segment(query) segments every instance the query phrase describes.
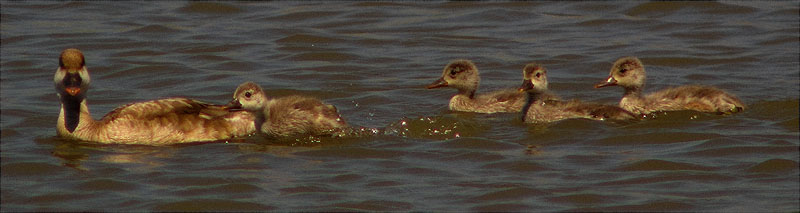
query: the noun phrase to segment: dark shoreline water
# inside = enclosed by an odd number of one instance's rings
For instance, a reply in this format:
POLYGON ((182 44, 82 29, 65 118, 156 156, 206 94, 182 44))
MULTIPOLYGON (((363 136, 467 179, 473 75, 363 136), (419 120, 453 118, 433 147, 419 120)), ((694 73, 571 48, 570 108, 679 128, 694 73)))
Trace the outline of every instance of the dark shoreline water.
POLYGON ((10 211, 402 211, 798 211, 800 207, 800 111, 800 5, 796 2, 273 2, 2 2, 1 12, 0 113, 1 211, 10 211), (255 80, 272 96, 296 94, 315 96, 335 105, 350 124, 387 129, 387 135, 356 138, 289 141, 271 141, 258 136, 221 142, 158 146, 102 145, 65 140, 54 135, 59 106, 52 81, 60 51, 72 47, 83 50, 93 80, 88 100, 95 119, 125 103, 179 96, 220 104, 227 102, 238 83, 255 80), (738 95, 749 107, 745 112, 725 116, 684 111, 661 114, 655 119, 636 122, 608 122, 569 120, 546 125, 523 124, 517 114, 482 114, 451 112, 446 106, 455 89, 425 90, 451 59, 472 59, 481 71, 481 92, 519 86, 523 65, 535 61, 547 66, 551 89, 563 97, 613 104, 623 94, 620 88, 592 89, 592 85, 606 79, 613 59, 631 54, 642 59, 648 71, 646 92, 683 84, 713 85, 738 95))

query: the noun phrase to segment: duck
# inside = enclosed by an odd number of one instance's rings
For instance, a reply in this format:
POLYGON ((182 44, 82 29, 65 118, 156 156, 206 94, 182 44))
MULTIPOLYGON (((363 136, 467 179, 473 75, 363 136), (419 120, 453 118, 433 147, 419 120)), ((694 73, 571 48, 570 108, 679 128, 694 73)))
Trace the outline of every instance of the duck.
POLYGON ((303 136, 339 136, 345 134, 350 128, 347 123, 340 115, 336 107, 325 103, 317 98, 296 95, 292 95, 273 99, 268 98, 262 88, 254 82, 249 81, 243 83, 238 86, 233 95, 233 100, 226 106, 230 109, 235 109, 247 111, 256 114, 255 124, 257 129, 262 133, 271 138, 289 138, 303 136))
POLYGON ((59 57, 59 66, 54 76, 54 83, 61 105, 56 127, 57 135, 64 138, 108 144, 130 144, 159 145, 223 140, 246 136, 255 132, 255 127, 252 123, 256 116, 248 112, 231 112, 222 105, 216 105, 185 98, 169 98, 133 103, 118 107, 108 113, 99 120, 94 120, 91 116, 87 101, 87 93, 91 81, 83 53, 77 49, 71 48, 63 51, 59 57))
POLYGON ((431 89, 443 87, 452 87, 458 89, 458 93, 451 98, 449 104, 449 109, 453 111, 484 113, 488 114, 502 112, 520 112, 525 102, 525 95, 516 91, 512 88, 495 91, 489 93, 478 95, 475 94, 480 82, 479 71, 472 61, 464 59, 458 59, 452 61, 446 65, 440 78, 427 86, 427 89, 431 89))
POLYGON ((720 89, 711 86, 695 85, 687 85, 669 88, 643 95, 642 92, 645 84, 646 76, 645 69, 642 62, 636 57, 632 56, 620 57, 615 61, 606 80, 595 85, 595 88, 599 88, 611 86, 621 86, 625 91, 623 96, 619 103, 619 106, 631 112, 639 114, 645 115, 661 111, 671 111, 690 110, 702 112, 722 114, 729 114, 739 112, 744 110, 746 106, 734 95, 720 89))
POLYGON ((523 115, 522 120, 526 123, 548 123, 568 119, 614 120, 636 120, 637 116, 619 107, 575 100, 564 101, 548 90, 547 69, 539 63, 528 63, 523 69, 523 82, 518 91, 528 93, 527 103, 522 108, 523 115))

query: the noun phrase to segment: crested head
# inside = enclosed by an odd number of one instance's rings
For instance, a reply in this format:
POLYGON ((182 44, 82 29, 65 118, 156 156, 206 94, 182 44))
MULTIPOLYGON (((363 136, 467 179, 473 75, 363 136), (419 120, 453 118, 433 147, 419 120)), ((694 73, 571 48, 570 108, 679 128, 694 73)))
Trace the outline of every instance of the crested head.
POLYGON ((536 63, 529 63, 524 67, 522 71, 523 75, 523 83, 519 90, 522 91, 536 92, 545 91, 548 89, 547 70, 543 65, 536 63))
POLYGON ((478 70, 472 61, 464 59, 458 59, 447 64, 443 70, 441 78, 427 87, 430 88, 436 88, 446 86, 453 87, 465 92, 474 92, 478 87, 480 80, 478 70))
POLYGON ((263 108, 266 103, 267 99, 264 93, 262 88, 257 84, 253 82, 248 81, 239 85, 234 93, 232 102, 238 102, 241 106, 241 108, 250 111, 255 111, 263 109, 263 108))
POLYGON ((83 55, 80 50, 73 48, 63 50, 59 58, 59 64, 60 68, 65 69, 70 71, 82 69, 85 65, 85 60, 83 55))
POLYGON ((85 60, 83 55, 80 50, 72 48, 62 51, 59 57, 59 67, 54 76, 54 83, 58 94, 78 97, 82 97, 88 89, 88 86, 90 82, 90 77, 87 69, 85 65, 85 60))

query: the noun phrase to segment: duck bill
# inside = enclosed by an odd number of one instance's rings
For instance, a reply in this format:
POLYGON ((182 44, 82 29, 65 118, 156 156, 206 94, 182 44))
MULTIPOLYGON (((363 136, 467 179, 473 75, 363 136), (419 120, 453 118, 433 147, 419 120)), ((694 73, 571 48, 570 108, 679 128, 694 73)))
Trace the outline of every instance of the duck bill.
POLYGON ((64 88, 64 92, 72 96, 76 96, 80 94, 82 90, 81 87, 84 84, 83 79, 78 72, 67 72, 61 81, 61 85, 62 84, 64 88))
POLYGON ((80 87, 67 87, 64 89, 66 93, 72 96, 76 96, 80 93, 81 89, 80 87))
POLYGON ((242 110, 242 106, 238 99, 233 99, 232 101, 227 104, 228 105, 223 106, 223 108, 229 111, 238 111, 242 110))
POLYGON ((444 87, 448 86, 448 85, 447 81, 443 78, 440 78, 431 84, 426 87, 427 89, 431 89, 435 88, 444 87))
POLYGON ((594 86, 596 88, 600 88, 609 86, 613 86, 617 85, 617 81, 613 76, 609 76, 607 80, 604 82, 599 83, 594 86))
POLYGON ((530 90, 534 88, 534 84, 530 81, 528 80, 524 80, 522 84, 518 89, 519 92, 524 92, 530 90))

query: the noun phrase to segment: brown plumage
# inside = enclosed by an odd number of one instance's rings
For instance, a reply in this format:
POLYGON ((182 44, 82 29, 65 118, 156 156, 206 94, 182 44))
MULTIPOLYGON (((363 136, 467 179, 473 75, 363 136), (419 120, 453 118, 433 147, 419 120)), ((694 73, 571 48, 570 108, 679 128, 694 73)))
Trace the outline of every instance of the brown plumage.
POLYGON ((722 114, 732 113, 741 111, 745 109, 745 105, 735 96, 715 87, 695 85, 689 85, 670 88, 651 93, 646 95, 642 95, 642 91, 645 84, 646 77, 645 70, 641 61, 635 57, 622 57, 615 62, 606 81, 595 85, 596 88, 618 85, 624 88, 625 92, 619 104, 619 106, 634 113, 647 114, 658 111, 666 111, 689 110, 704 112, 714 112, 722 114))
POLYGON ((62 52, 59 61, 60 65, 54 77, 55 87, 61 101, 61 108, 57 123, 57 132, 59 136, 81 140, 105 143, 138 144, 156 145, 219 140, 240 136, 245 136, 256 131, 253 122, 255 116, 248 112, 230 112, 222 106, 209 104, 185 98, 172 98, 133 103, 116 108, 99 120, 94 120, 90 115, 86 99, 90 78, 83 55, 78 49, 67 49, 62 52))
POLYGON ((633 114, 619 107, 593 103, 587 103, 576 100, 564 101, 560 100, 557 96, 549 92, 548 88, 547 71, 542 65, 534 63, 529 63, 523 69, 523 83, 519 90, 528 92, 528 102, 523 108, 523 120, 527 123, 547 123, 566 119, 579 118, 598 120, 626 120, 638 118, 633 114))
POLYGON ((519 93, 513 89, 508 89, 500 90, 484 94, 476 95, 475 93, 478 88, 480 81, 478 70, 471 61, 462 59, 455 60, 446 65, 441 76, 438 80, 427 86, 428 89, 443 87, 452 87, 458 89, 458 93, 452 97, 449 103, 449 109, 455 111, 459 111, 483 113, 510 112, 519 112, 525 103, 526 97, 523 93, 519 93))
POLYGON ((259 130, 268 136, 278 138, 311 135, 317 136, 334 135, 340 134, 349 129, 348 125, 340 116, 337 110, 334 106, 323 103, 320 99, 295 95, 273 99, 268 98, 261 87, 252 82, 245 82, 238 87, 234 94, 234 99, 231 101, 230 108, 240 108, 255 114, 259 117, 255 122, 259 130))

